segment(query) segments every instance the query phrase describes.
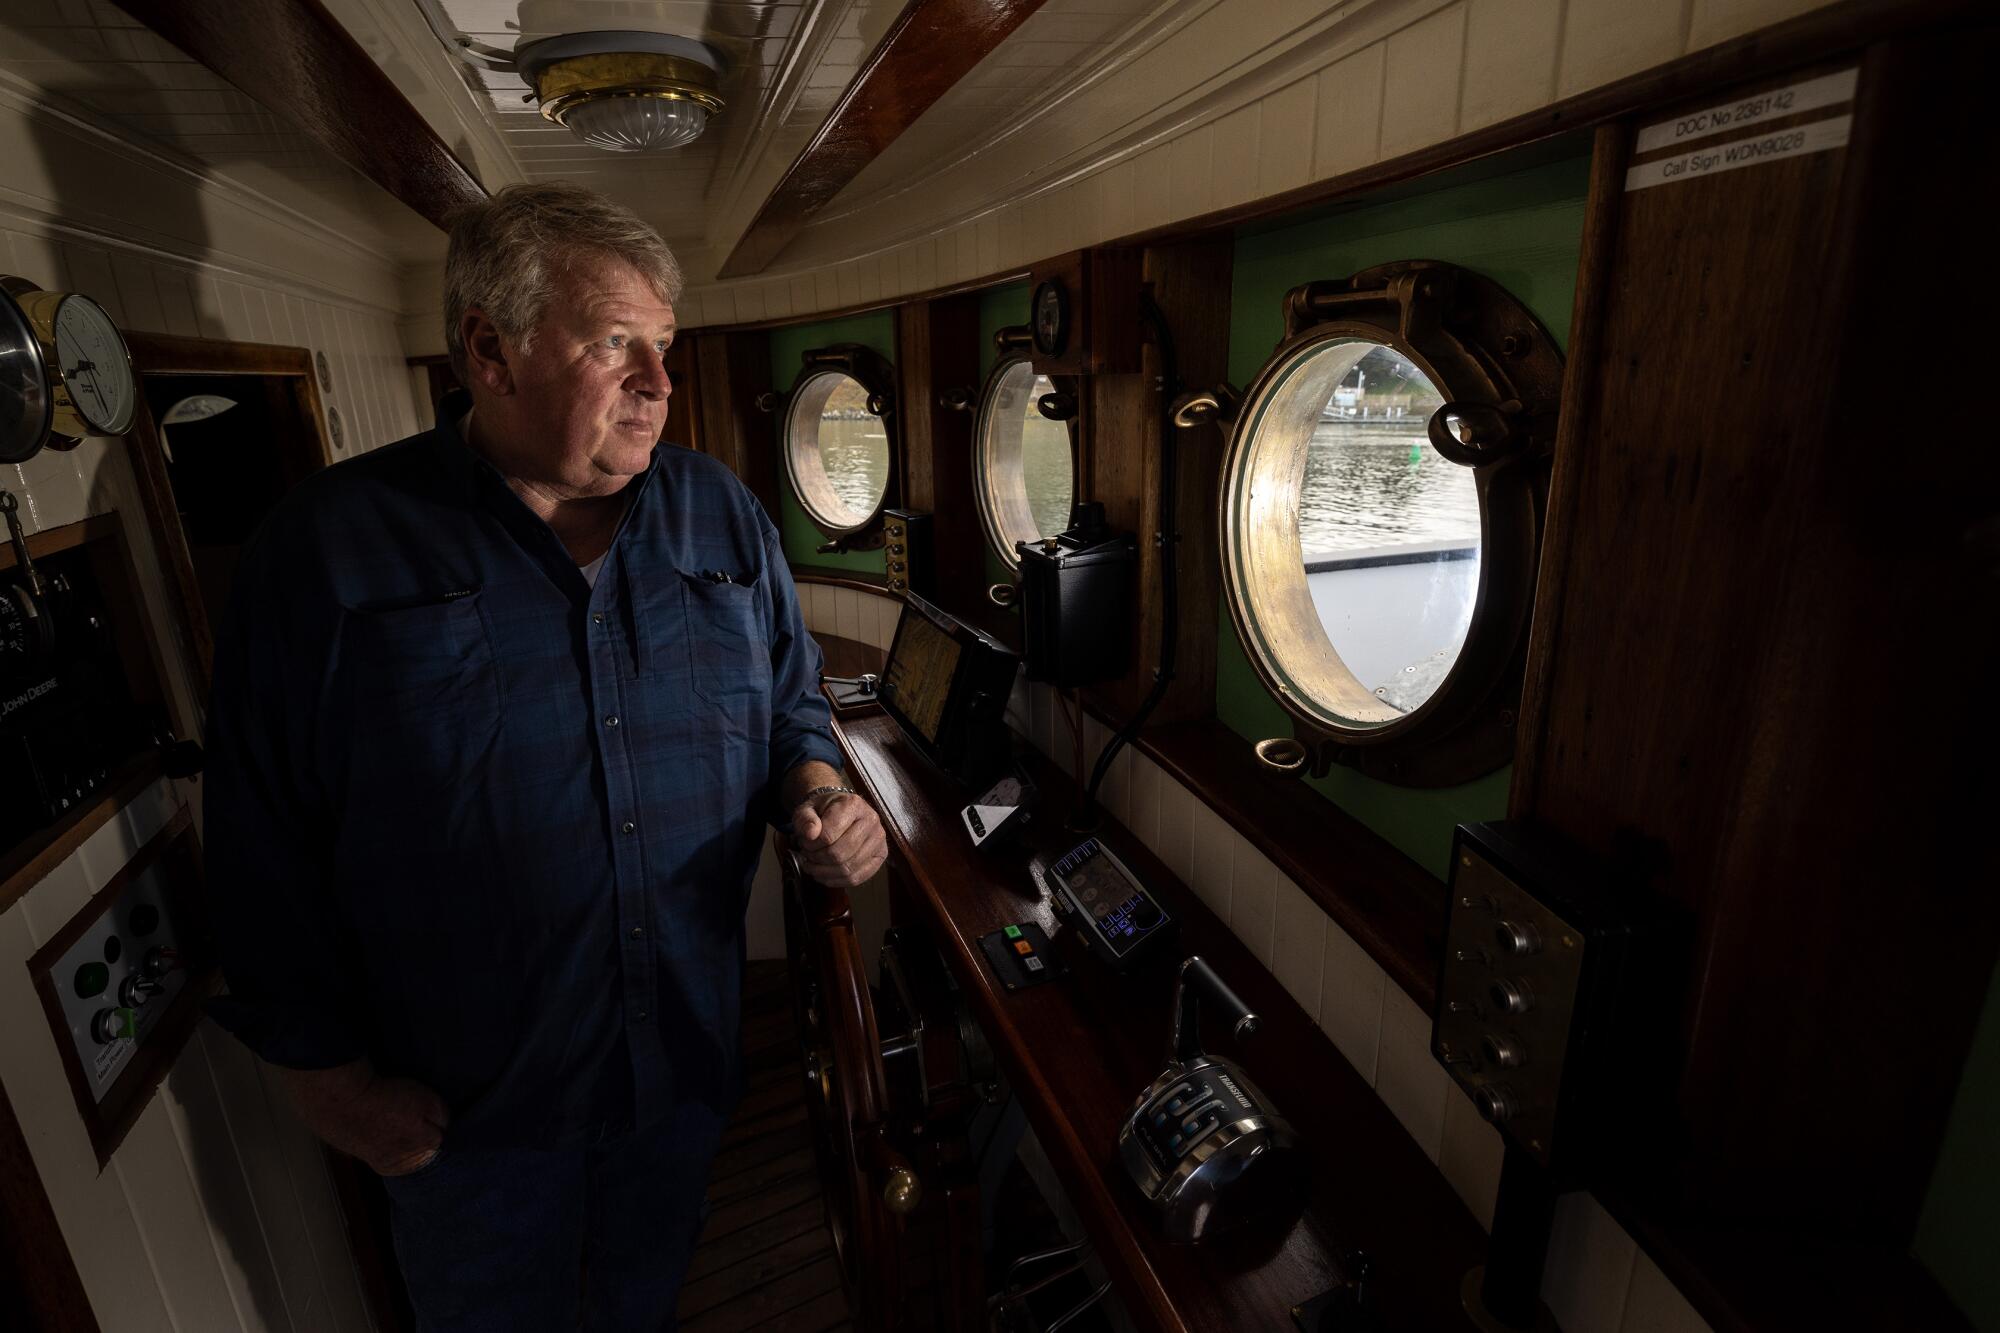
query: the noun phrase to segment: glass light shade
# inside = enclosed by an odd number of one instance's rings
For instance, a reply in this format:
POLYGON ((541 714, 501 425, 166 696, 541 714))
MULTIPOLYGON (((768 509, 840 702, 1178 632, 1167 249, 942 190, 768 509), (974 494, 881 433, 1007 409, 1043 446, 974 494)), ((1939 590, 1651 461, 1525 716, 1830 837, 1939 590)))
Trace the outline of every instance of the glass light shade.
POLYGON ((611 151, 629 152, 666 150, 684 146, 702 135, 709 115, 707 109, 691 101, 641 96, 615 96, 581 102, 563 113, 563 125, 583 141, 611 151))

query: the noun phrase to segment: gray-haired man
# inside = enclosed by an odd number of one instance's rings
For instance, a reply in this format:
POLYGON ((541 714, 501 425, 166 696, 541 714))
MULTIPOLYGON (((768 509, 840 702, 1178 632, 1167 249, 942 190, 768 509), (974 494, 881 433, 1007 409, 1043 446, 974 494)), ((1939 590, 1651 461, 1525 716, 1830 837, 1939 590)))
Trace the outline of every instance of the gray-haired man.
POLYGON ((658 236, 629 213, 575 186, 511 188, 456 220, 447 265, 447 340, 469 397, 447 398, 437 428, 329 469, 289 495, 249 549, 216 656, 206 840, 230 992, 217 1017, 285 1075, 308 1125, 385 1176, 405 1275, 424 1330, 592 1329, 668 1328, 696 1229, 706 1170, 740 1085, 737 1032, 745 897, 765 824, 790 820, 817 878, 852 886, 880 867, 886 843, 874 811, 840 785, 818 670, 775 530, 752 496, 713 459, 659 445, 679 272, 658 236))

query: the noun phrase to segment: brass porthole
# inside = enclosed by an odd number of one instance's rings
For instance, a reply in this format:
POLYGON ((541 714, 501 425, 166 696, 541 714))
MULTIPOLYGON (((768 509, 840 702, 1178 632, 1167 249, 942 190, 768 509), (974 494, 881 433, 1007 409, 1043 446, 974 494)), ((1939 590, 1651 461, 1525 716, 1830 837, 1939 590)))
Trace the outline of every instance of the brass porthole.
POLYGON ((1019 562, 1017 544, 1036 542, 1066 530, 1076 491, 1076 461, 1073 420, 1052 420, 1039 409, 1041 398, 1058 390, 1051 377, 1037 373, 1026 356, 1003 357, 988 377, 977 410, 974 459, 975 489, 982 524, 991 549, 1011 567, 1019 562))
POLYGON ((1292 718, 1296 749, 1267 742, 1257 753, 1268 769, 1324 775, 1336 761, 1407 786, 1464 782, 1509 760, 1561 379, 1561 354, 1530 312, 1495 282, 1449 264, 1410 260, 1294 289, 1285 301, 1287 336, 1242 398, 1224 464, 1220 505, 1226 602, 1257 674, 1292 718))
POLYGON ((784 407, 782 452, 788 483, 810 520, 840 549, 864 549, 881 544, 881 511, 893 502, 897 487, 899 454, 892 368, 886 360, 865 348, 850 344, 809 351, 784 407))

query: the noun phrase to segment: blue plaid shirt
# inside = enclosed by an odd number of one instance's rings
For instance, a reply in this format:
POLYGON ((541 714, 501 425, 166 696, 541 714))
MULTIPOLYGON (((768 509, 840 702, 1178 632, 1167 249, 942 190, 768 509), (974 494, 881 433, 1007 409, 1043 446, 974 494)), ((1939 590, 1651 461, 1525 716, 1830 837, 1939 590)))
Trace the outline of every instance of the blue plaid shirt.
POLYGON ((561 1145, 655 1122, 684 1099, 726 1107, 737 1094, 740 989, 747 893, 781 777, 804 760, 841 763, 817 684, 822 654, 805 630, 777 533, 756 500, 721 463, 680 447, 656 447, 592 587, 553 533, 456 432, 466 400, 453 397, 435 429, 329 468, 293 490, 246 549, 217 650, 207 733, 205 852, 218 947, 229 988, 214 1016, 268 1062, 325 1068, 361 1058, 434 1087, 454 1110, 449 1145, 561 1145))

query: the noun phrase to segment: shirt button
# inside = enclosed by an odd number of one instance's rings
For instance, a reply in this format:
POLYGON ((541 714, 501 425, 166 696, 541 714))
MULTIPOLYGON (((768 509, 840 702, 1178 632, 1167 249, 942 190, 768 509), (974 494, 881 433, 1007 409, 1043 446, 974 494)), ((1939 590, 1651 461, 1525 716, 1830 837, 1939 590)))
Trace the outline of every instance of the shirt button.
POLYGON ((605 620, 605 615, 601 612, 593 612, 591 618, 594 624, 603 624, 605 620))
POLYGON ((630 938, 636 940, 644 938, 644 928, 639 926, 633 926, 629 932, 630 938))
POLYGON ((608 728, 616 728, 619 724, 619 716, 615 715, 607 715, 604 720, 604 725, 608 728))
POLYGON ((649 1011, 642 1010, 637 1012, 636 1019, 640 1022, 645 1022, 649 1017, 649 1011))
POLYGON ((620 826, 620 832, 627 835, 634 833, 636 826, 633 821, 624 821, 620 826))

